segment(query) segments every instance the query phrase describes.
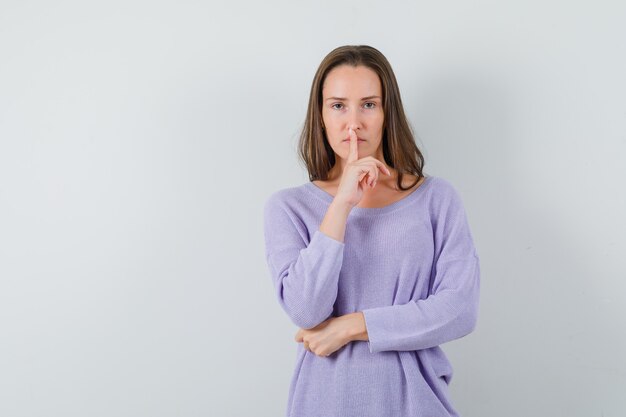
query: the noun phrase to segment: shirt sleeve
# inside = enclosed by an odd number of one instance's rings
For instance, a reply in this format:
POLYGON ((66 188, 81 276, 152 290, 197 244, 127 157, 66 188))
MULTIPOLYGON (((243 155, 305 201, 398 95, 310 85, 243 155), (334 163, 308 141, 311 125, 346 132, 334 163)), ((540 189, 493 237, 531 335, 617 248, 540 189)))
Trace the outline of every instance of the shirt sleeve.
POLYGON ((461 199, 457 191, 451 185, 433 220, 434 254, 429 295, 426 299, 412 300, 408 303, 367 309, 363 310, 368 336, 369 349, 371 353, 383 351, 406 351, 430 348, 467 335, 475 329, 478 313, 480 278, 480 264, 461 199))
POLYGON ((279 303, 295 325, 305 329, 313 328, 328 318, 332 313, 338 290, 339 275, 342 266, 345 243, 330 237, 319 230, 315 231, 309 241, 307 228, 292 209, 285 204, 279 193, 275 193, 267 201, 264 208, 264 230, 266 259, 279 303))

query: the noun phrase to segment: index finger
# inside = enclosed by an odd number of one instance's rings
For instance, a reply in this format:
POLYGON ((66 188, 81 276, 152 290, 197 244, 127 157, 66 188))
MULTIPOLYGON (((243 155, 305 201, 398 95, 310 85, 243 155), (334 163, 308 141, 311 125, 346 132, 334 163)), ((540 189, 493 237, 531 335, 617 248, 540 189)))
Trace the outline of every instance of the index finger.
POLYGON ((358 139, 356 133, 351 129, 353 128, 349 128, 349 134, 350 138, 349 143, 350 148, 349 149, 349 154, 347 160, 348 163, 351 162, 358 160, 358 139))

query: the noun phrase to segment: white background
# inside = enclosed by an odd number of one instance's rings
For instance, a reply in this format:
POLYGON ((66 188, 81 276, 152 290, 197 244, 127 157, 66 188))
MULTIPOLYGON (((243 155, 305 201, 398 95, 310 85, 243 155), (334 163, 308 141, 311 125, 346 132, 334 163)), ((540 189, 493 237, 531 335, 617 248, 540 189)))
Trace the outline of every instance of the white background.
POLYGON ((262 205, 270 192, 309 180, 295 152, 313 75, 324 55, 343 44, 369 44, 384 53, 396 72, 406 110, 426 160, 425 173, 448 179, 461 193, 481 260, 481 304, 478 327, 472 334, 442 346, 455 368, 450 395, 463 417, 622 416, 626 407, 626 261, 626 163, 626 3, 619 1, 386 1, 258 2, 156 1, 0 1, 0 416, 41 416, 283 416, 295 354, 297 329, 278 305, 263 254, 262 205))

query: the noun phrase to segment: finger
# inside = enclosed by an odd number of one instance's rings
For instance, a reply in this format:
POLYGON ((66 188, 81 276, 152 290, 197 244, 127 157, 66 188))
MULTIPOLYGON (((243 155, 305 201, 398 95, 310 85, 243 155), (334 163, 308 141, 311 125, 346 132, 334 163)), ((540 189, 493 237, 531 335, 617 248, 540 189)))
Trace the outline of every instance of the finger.
POLYGON ((375 164, 364 164, 358 166, 361 170, 358 181, 360 184, 362 181, 362 185, 366 185, 371 188, 373 183, 376 177, 375 177, 377 169, 375 164))
POLYGON ((368 169, 365 174, 364 185, 366 185, 371 188, 372 175, 370 170, 368 169))
POLYGON ((363 161, 368 160, 375 163, 377 167, 379 167, 381 172, 385 173, 387 175, 392 175, 390 171, 386 166, 386 165, 379 160, 371 156, 370 156, 363 158, 363 161))
POLYGON ((376 166, 383 173, 390 176, 392 175, 390 170, 386 167, 386 165, 379 160, 370 156, 362 159, 368 159, 375 164, 373 165, 376 166))
POLYGON ((370 187, 374 188, 373 187, 375 183, 378 179, 378 168, 376 164, 373 164, 370 171, 370 187))
POLYGON ((374 182, 377 178, 376 175, 378 170, 376 164, 372 163, 367 164, 362 167, 365 169, 365 174, 367 177, 365 184, 370 187, 372 187, 374 182))
POLYGON ((349 149, 349 154, 347 160, 348 163, 358 160, 358 139, 356 133, 351 129, 353 128, 349 128, 349 138, 350 136, 349 144, 350 148, 349 149))

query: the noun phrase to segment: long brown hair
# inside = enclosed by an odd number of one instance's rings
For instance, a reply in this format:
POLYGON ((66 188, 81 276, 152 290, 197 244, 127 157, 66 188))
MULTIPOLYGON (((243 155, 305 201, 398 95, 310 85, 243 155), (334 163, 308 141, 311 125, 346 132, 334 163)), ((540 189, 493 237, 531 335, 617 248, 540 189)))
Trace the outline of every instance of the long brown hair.
POLYGON ((335 163, 335 154, 327 139, 322 126, 322 87, 328 73, 338 65, 365 66, 376 72, 381 82, 384 118, 382 144, 385 163, 398 171, 397 185, 400 190, 409 190, 423 177, 424 157, 416 145, 412 130, 407 120, 402 103, 399 88, 392 68, 385 56, 375 48, 365 45, 346 45, 334 49, 323 59, 317 70, 312 83, 307 113, 300 137, 298 148, 298 154, 305 164, 308 171, 310 180, 327 180, 329 172, 335 163), (417 178, 416 182, 407 188, 402 188, 403 174, 414 174, 417 178))

